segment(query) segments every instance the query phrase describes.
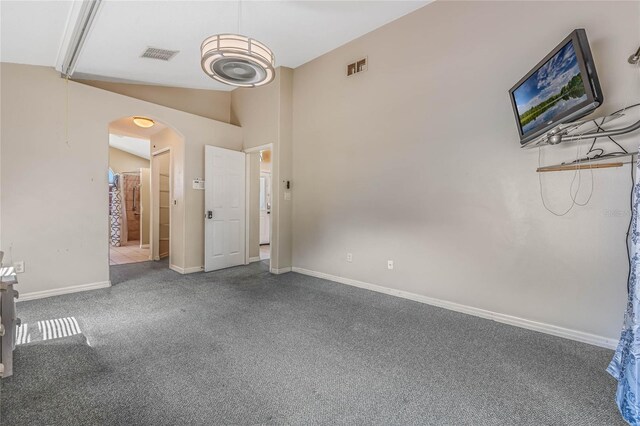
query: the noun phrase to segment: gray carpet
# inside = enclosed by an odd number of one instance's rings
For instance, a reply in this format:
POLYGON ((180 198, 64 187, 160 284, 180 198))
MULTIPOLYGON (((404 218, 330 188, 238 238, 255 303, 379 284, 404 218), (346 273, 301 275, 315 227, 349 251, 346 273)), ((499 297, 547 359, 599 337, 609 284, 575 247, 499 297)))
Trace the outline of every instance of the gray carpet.
POLYGON ((337 424, 519 425, 623 425, 614 403, 615 381, 604 372, 613 351, 537 333, 401 299, 293 273, 273 276, 262 263, 205 274, 179 275, 157 262, 112 266, 112 288, 19 303, 19 315, 34 331, 32 342, 18 346, 15 353, 15 376, 2 381, 1 405, 2 425, 44 425, 337 424), (82 333, 45 341, 35 333, 37 321, 74 317, 82 333))

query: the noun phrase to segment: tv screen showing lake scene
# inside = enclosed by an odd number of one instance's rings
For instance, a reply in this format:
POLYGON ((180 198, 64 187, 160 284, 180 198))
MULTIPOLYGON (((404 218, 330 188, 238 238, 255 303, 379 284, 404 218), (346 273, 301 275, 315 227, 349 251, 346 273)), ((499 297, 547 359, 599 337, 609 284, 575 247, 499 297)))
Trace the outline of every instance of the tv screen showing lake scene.
POLYGON ((523 135, 546 123, 554 117, 586 101, 587 97, 573 42, 569 42, 559 50, 557 54, 547 61, 513 92, 523 135))

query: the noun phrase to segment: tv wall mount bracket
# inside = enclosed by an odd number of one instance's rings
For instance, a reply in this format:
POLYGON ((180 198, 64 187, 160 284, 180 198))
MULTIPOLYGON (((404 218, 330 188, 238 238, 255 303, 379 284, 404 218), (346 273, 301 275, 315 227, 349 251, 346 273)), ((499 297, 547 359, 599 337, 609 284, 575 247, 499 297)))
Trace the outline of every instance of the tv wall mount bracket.
MULTIPOLYGON (((594 140, 600 138, 628 134, 640 129, 640 120, 626 126, 613 129, 603 129, 603 125, 624 116, 627 110, 640 106, 640 104, 636 104, 608 116, 560 125, 550 131, 545 135, 527 144, 526 148, 538 147, 563 142, 587 140, 594 140)), ((621 159, 625 157, 632 157, 639 152, 624 152, 604 153, 594 157, 588 156, 571 161, 549 166, 538 167, 536 172, 549 172, 588 169, 619 167, 630 162, 621 159), (613 160, 613 162, 600 163, 607 160, 613 160)))
POLYGON ((640 129, 640 120, 637 121, 627 126, 609 129, 602 128, 602 126, 624 116, 627 109, 633 108, 636 106, 630 106, 616 113, 603 117, 595 118, 574 122, 560 124, 539 137, 523 145, 522 148, 532 148, 547 145, 556 145, 562 142, 571 142, 617 136, 631 133, 640 129))
MULTIPOLYGON (((596 139, 604 137, 612 137, 631 133, 640 129, 640 119, 632 124, 622 127, 611 129, 603 129, 601 126, 620 117, 624 116, 625 111, 638 106, 638 104, 624 108, 619 112, 603 117, 567 123, 562 123, 535 139, 520 146, 523 148, 529 148, 538 147, 546 145, 555 145, 564 142, 573 142, 581 140, 596 139), (590 124, 592 128, 587 128, 590 124)), ((640 66, 640 48, 627 59, 629 64, 640 66)))

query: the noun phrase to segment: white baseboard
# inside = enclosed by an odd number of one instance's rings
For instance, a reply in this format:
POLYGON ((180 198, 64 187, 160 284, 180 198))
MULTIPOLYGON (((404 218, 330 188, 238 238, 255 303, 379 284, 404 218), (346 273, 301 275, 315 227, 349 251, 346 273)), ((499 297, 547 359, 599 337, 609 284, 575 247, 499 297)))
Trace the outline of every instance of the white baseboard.
POLYGON ((140 248, 150 248, 150 244, 142 244, 141 243, 140 248))
POLYGON ((403 298, 426 304, 499 322, 568 339, 590 344, 610 349, 615 349, 619 341, 615 338, 610 338, 539 322, 465 305, 408 292, 350 279, 297 267, 290 268, 295 272, 344 284, 403 298))
POLYGON ((172 264, 168 267, 172 270, 181 274, 189 274, 203 271, 203 266, 195 267, 182 268, 172 264))
POLYGON ((258 256, 256 257, 250 257, 249 259, 249 263, 252 263, 260 261, 262 259, 258 256))
POLYGON ((92 290, 110 287, 112 283, 109 281, 99 282, 86 284, 55 289, 20 294, 16 302, 40 299, 60 295, 92 290))
POLYGON ((276 274, 281 274, 285 273, 290 272, 292 271, 292 267, 286 267, 284 268, 278 268, 280 269, 275 268, 271 268, 270 271, 271 273, 276 274))

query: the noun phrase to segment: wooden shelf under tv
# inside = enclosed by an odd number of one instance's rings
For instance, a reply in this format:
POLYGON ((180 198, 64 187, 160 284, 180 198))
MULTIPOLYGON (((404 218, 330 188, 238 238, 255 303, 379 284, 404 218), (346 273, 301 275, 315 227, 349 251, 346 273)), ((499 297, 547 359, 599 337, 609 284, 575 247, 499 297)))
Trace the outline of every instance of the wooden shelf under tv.
POLYGON ((638 152, 633 152, 607 155, 590 159, 588 158, 584 158, 568 163, 563 163, 540 167, 535 170, 539 172, 570 171, 580 170, 584 170, 606 168, 613 168, 620 167, 633 161, 619 161, 621 160, 638 154, 638 152), (607 160, 615 160, 611 162, 601 163, 607 160))

